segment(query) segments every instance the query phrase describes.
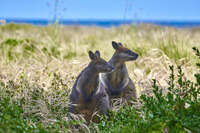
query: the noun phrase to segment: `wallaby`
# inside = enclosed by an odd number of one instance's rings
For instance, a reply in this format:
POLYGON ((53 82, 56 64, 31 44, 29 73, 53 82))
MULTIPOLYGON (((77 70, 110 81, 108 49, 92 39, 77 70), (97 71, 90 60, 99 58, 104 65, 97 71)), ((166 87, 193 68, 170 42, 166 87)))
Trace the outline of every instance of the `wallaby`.
POLYGON ((112 41, 112 45, 115 50, 115 52, 112 57, 109 61, 108 63, 114 67, 114 69, 112 72, 108 73, 104 73, 100 74, 100 81, 106 89, 106 90, 109 95, 109 96, 111 99, 115 97, 123 97, 127 100, 131 99, 132 98, 136 99, 137 97, 136 89, 134 84, 130 78, 129 76, 125 62, 128 61, 132 61, 137 59, 138 58, 138 54, 134 52, 129 49, 124 47, 121 43, 118 43, 114 41, 112 41))
POLYGON ((107 114, 108 111, 110 107, 109 100, 109 98, 104 87, 101 86, 99 80, 99 73, 111 72, 114 68, 110 65, 105 60, 100 57, 100 52, 96 50, 95 55, 93 52, 89 51, 89 56, 91 60, 91 61, 87 67, 80 73, 76 80, 69 98, 70 98, 70 102, 68 106, 68 110, 70 113, 79 114, 84 114, 87 121, 91 119, 92 114, 97 111, 101 114, 107 114))

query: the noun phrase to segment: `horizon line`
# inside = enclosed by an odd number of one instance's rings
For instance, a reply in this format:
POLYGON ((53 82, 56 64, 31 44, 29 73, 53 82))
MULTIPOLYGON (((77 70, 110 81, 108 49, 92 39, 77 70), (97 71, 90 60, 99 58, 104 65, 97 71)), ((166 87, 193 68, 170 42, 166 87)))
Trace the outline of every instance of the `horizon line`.
MULTIPOLYGON (((63 19, 58 19, 58 21, 123 21, 127 22, 128 21, 133 22, 137 22, 144 21, 142 22, 148 21, 152 22, 153 21, 167 21, 165 22, 169 21, 184 22, 182 21, 187 22, 200 22, 200 19, 137 19, 139 18, 135 19, 122 19, 110 18, 112 19, 104 18, 76 18, 78 19, 72 18, 65 18, 63 19)), ((28 18, 12 17, 7 18, 3 17, 0 17, 0 20, 40 20, 53 21, 53 19, 43 18, 28 18)))

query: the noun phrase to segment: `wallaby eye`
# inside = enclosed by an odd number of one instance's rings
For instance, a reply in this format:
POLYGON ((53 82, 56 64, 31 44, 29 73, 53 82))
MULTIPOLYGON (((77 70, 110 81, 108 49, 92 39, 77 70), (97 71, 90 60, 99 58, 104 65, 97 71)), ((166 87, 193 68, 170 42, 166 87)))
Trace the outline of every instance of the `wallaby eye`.
POLYGON ((99 64, 103 64, 104 62, 104 61, 100 59, 101 60, 99 60, 95 63, 99 64))
POLYGON ((130 54, 131 52, 128 50, 125 51, 126 54, 130 54))

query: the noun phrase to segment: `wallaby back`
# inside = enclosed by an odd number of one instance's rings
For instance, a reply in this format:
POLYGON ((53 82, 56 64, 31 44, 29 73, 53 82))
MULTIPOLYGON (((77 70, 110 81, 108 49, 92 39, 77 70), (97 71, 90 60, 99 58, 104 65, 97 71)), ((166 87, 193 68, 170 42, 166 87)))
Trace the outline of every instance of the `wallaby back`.
POLYGON ((124 47, 121 43, 118 43, 113 41, 112 44, 112 45, 115 50, 115 52, 112 57, 109 61, 108 63, 114 67, 114 69, 113 71, 108 73, 104 73, 100 74, 100 82, 103 84, 107 91, 111 99, 115 97, 123 97, 128 100, 132 98, 136 99, 137 97, 136 89, 135 86, 129 76, 127 68, 125 62, 130 61, 136 60, 138 58, 138 54, 134 52, 129 49, 124 47))
POLYGON ((80 114, 84 114, 86 119, 86 120, 90 120, 93 113, 97 111, 101 114, 106 114, 110 106, 109 105, 109 101, 108 96, 106 92, 103 87, 100 87, 99 77, 99 73, 104 72, 111 72, 113 69, 113 67, 100 57, 100 54, 97 50, 95 54, 93 54, 90 50, 89 54, 91 61, 87 67, 80 73, 76 80, 69 98, 70 98, 70 102, 68 106, 68 111, 71 113, 80 114))

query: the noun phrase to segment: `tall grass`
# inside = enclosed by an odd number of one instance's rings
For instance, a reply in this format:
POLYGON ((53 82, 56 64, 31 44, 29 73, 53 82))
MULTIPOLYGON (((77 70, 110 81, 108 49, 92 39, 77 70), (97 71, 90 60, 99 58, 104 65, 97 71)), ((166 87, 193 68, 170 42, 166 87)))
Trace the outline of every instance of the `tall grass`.
MULTIPOLYGON (((186 77, 194 82, 194 75, 198 70, 195 64, 199 60, 192 52, 192 46, 200 47, 200 29, 179 29, 158 27, 149 25, 129 26, 123 26, 116 28, 81 27, 71 26, 66 27, 61 25, 50 25, 46 27, 27 25, 8 24, 0 26, 0 91, 1 107, 7 107, 1 111, 5 113, 4 123, 0 126, 3 127, 0 131, 21 132, 21 131, 32 132, 57 132, 61 131, 66 132, 76 132, 80 131, 87 132, 93 128, 100 131, 101 127, 105 128, 103 121, 98 125, 88 126, 82 121, 69 121, 67 117, 67 112, 68 96, 74 83, 76 78, 82 69, 90 62, 87 54, 88 50, 100 50, 102 57, 109 61, 114 51, 111 45, 111 41, 113 40, 122 42, 125 46, 140 54, 139 59, 134 62, 127 63, 130 76, 136 86, 139 95, 148 92, 152 90, 152 79, 156 79, 161 87, 164 88, 168 85, 167 79, 169 75, 169 65, 181 65, 186 77), (13 123, 18 123, 22 129, 16 129, 11 127, 5 128, 6 123, 13 123), (16 117, 16 121, 11 120, 16 117), (78 127, 73 125, 79 125, 78 127)), ((137 112, 137 108, 125 107, 126 112, 122 109, 116 112, 121 105, 117 104, 117 106, 114 105, 113 110, 115 113, 110 123, 111 125, 114 119, 123 119, 125 117, 142 119, 135 113, 128 115, 126 111, 137 112), (123 118, 115 117, 119 114, 123 118)), ((132 119, 133 124, 138 122, 132 119)), ((140 126, 146 124, 140 122, 140 126)), ((136 127, 138 130, 143 127, 136 127)), ((123 124, 118 122, 118 125, 123 124)))

